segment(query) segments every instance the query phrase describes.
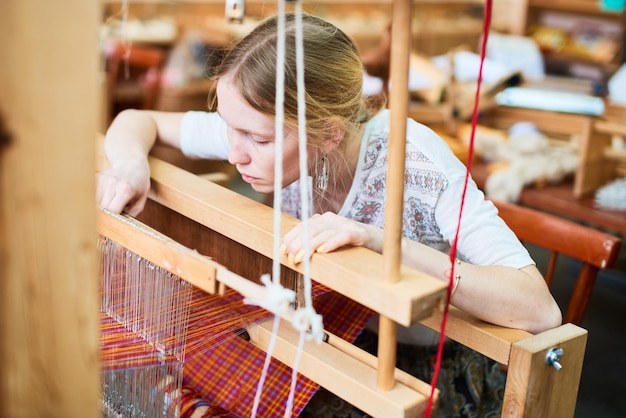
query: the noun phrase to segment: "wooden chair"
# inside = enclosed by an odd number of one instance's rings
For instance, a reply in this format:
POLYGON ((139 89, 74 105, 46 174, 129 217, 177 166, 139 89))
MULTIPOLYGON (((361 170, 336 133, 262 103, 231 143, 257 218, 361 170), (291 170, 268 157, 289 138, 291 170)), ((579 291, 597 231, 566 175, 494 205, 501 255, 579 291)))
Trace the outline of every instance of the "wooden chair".
POLYGON ((529 243, 551 251, 551 255, 545 274, 546 281, 550 287, 559 254, 578 260, 582 263, 573 292, 565 312, 564 321, 580 325, 587 307, 593 287, 600 269, 609 269, 615 265, 621 246, 621 239, 617 237, 586 226, 533 209, 510 203, 499 201, 494 202, 501 216, 521 241, 529 243))
POLYGON ((105 53, 107 72, 107 109, 109 123, 119 111, 130 107, 142 109, 155 109, 159 94, 162 69, 166 58, 166 52, 161 48, 138 44, 126 45, 116 41, 110 41, 105 47, 105 53))

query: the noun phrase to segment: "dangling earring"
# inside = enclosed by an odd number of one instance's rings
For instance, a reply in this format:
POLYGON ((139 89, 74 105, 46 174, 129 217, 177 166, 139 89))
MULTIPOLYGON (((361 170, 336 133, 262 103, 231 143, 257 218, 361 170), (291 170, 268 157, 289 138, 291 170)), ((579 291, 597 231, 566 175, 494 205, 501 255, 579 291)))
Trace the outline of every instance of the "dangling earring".
POLYGON ((318 176, 317 181, 317 185, 318 189, 322 191, 326 191, 327 189, 329 176, 328 173, 328 169, 327 165, 328 163, 328 159, 326 155, 325 154, 322 158, 322 165, 321 172, 318 176))

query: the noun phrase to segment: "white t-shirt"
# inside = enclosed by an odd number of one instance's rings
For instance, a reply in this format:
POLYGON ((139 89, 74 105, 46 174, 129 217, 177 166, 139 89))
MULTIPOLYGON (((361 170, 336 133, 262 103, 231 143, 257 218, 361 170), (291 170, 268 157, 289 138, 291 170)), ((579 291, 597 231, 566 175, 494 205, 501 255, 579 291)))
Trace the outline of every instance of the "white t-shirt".
MULTIPOLYGON (((448 251, 456 233, 461 200, 466 174, 466 166, 458 160, 444 140, 426 126, 409 119, 407 126, 407 138, 404 193, 403 236, 444 252, 448 251)), ((466 192, 457 248, 459 258, 478 265, 499 265, 521 268, 534 263, 528 252, 498 215, 494 204, 484 199, 484 195, 470 178, 466 192)), ((389 110, 383 110, 368 122, 364 131, 355 177, 350 191, 338 215, 383 228, 384 224, 389 128, 389 110)), ((181 149, 187 156, 223 160, 227 159, 228 145, 225 123, 217 113, 199 112, 187 112, 181 124, 181 149)), ((301 218, 298 180, 283 190, 283 211, 295 217, 301 218)))

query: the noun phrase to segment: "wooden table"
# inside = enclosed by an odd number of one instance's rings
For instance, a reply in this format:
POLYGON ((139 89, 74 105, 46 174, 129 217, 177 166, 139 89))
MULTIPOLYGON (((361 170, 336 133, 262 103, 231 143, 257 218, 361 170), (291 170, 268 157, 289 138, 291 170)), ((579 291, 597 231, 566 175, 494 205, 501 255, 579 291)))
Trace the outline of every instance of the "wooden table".
MULTIPOLYGON (((573 220, 612 233, 626 237, 626 210, 612 210, 596 207, 593 196, 585 197, 578 199, 573 194, 573 180, 566 180, 561 183, 527 187, 522 190, 518 203, 573 220)), ((478 186, 484 190, 484 185, 488 175, 486 163, 476 159, 472 165, 471 173, 478 186)))

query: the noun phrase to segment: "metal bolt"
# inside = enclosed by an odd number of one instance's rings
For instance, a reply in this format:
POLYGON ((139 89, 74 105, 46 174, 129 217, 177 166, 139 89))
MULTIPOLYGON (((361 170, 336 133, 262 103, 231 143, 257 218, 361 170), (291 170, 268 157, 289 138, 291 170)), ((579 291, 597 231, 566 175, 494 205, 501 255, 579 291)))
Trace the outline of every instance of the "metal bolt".
POLYGON ((559 363, 560 357, 564 353, 563 349, 559 348, 553 348, 548 351, 548 352, 546 356, 546 364, 553 367, 558 370, 562 370, 562 365, 559 363))

